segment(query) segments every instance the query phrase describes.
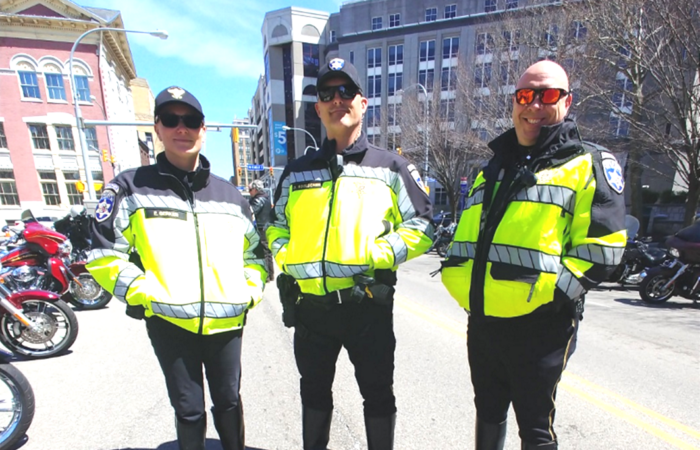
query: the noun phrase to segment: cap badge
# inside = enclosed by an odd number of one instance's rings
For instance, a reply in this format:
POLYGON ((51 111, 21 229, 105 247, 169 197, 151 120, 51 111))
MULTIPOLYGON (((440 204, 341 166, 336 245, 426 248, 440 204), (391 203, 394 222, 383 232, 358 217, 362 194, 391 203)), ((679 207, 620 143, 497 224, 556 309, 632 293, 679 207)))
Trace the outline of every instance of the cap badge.
POLYGON ((333 58, 329 63, 329 68, 334 71, 338 71, 342 70, 345 64, 344 60, 340 58, 333 58))
POLYGON ((169 89, 168 90, 172 97, 173 98, 177 100, 181 100, 186 91, 178 87, 174 87, 169 89))

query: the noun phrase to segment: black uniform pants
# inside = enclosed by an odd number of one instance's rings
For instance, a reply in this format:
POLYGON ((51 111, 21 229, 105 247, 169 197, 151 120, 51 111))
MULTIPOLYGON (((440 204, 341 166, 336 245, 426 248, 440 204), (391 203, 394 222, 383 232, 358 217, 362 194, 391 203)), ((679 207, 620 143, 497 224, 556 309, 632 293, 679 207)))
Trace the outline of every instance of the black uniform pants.
POLYGON ((302 403, 306 407, 321 411, 333 410, 332 387, 339 352, 344 346, 355 369, 355 375, 364 403, 364 416, 369 417, 385 417, 396 413, 395 399, 393 391, 394 354, 396 343, 393 328, 392 306, 378 305, 366 297, 359 303, 348 302, 324 307, 310 304, 302 300, 298 306, 294 342, 294 347, 297 366, 301 376, 300 386, 302 403))
POLYGON ((168 394, 178 420, 187 423, 196 422, 206 415, 202 367, 204 366, 215 412, 223 412, 238 408, 240 400, 241 355, 242 329, 211 335, 200 335, 187 331, 156 316, 146 319, 149 337, 165 377, 168 394))
POLYGON ((470 317, 467 336, 468 355, 475 398, 477 417, 487 423, 497 424, 506 420, 509 404, 513 405, 522 441, 532 444, 543 444, 557 440, 553 429, 556 389, 562 373, 569 358, 575 350, 578 324, 566 310, 524 317, 494 321, 477 321, 470 317))

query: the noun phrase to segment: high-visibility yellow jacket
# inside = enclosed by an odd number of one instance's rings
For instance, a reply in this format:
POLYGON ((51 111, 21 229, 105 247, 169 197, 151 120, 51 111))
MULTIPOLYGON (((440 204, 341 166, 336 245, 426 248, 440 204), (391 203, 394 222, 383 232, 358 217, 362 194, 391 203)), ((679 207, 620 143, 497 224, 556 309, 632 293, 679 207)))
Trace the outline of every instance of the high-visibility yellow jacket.
POLYGON ((544 305, 558 306, 579 298, 588 290, 606 278, 619 263, 626 243, 624 220, 625 210, 622 173, 615 157, 603 148, 581 141, 574 123, 568 120, 561 124, 544 128, 529 160, 523 148, 518 146, 514 130, 509 130, 489 144, 494 154, 487 167, 478 176, 471 189, 442 270, 442 281, 452 296, 475 318, 486 317, 506 318, 528 315, 544 305))
POLYGON ((99 283, 117 298, 133 306, 143 306, 146 318, 155 315, 194 333, 209 335, 244 327, 245 312, 261 300, 266 273, 260 239, 254 227, 248 202, 232 184, 209 173, 210 163, 200 154, 200 166, 191 180, 178 177, 185 174, 172 167, 162 152, 155 165, 124 171, 105 187, 96 211, 96 219, 92 228, 92 249, 89 255, 87 268, 99 283))
MULTIPOLYGON (((304 156, 290 163, 281 176, 275 197, 274 218, 266 231, 271 250, 280 268, 296 279, 303 293, 320 295, 354 286, 353 275, 360 274, 375 276, 378 269, 395 271, 398 265, 427 251, 432 243, 434 231, 431 219, 432 205, 415 168, 398 155, 369 144, 363 133, 359 139, 340 156, 336 155, 335 142, 326 140, 319 151, 304 156)), ((382 282, 393 285, 384 278, 382 282)))

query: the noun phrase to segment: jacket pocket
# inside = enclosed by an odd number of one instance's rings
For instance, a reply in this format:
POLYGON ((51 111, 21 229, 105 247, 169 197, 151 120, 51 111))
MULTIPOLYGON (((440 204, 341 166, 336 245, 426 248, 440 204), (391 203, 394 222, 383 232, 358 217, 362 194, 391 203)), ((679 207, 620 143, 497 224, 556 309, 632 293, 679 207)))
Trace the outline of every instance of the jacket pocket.
POLYGON ((471 260, 457 266, 443 266, 441 272, 441 279, 443 284, 446 288, 451 296, 455 299, 462 308, 469 309, 469 298, 471 270, 464 266, 473 264, 471 260))
POLYGON ((491 276, 494 280, 505 281, 513 281, 533 284, 537 282, 540 274, 538 270, 515 265, 497 262, 492 262, 490 272, 491 276))

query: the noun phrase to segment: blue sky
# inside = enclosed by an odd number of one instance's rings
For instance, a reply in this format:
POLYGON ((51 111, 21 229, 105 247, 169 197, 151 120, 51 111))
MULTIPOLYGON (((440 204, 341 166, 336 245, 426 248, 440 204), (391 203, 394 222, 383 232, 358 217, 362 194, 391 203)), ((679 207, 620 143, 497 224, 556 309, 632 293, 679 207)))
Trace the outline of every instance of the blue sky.
MULTIPOLYGON (((261 28, 265 13, 290 6, 301 7, 329 12, 338 12, 341 1, 301 0, 291 3, 274 0, 262 1, 240 0, 207 0, 193 1, 171 0, 72 0, 81 5, 120 10, 126 29, 152 30, 165 29, 170 35, 166 41, 147 35, 127 34, 138 76, 146 79, 155 95, 168 86, 179 85, 191 91, 202 103, 207 121, 229 123, 235 118, 245 117, 256 89, 258 77, 264 72, 261 28)), ((233 174, 233 168, 229 130, 207 133, 206 156, 211 160, 214 173, 227 179, 233 174)))

